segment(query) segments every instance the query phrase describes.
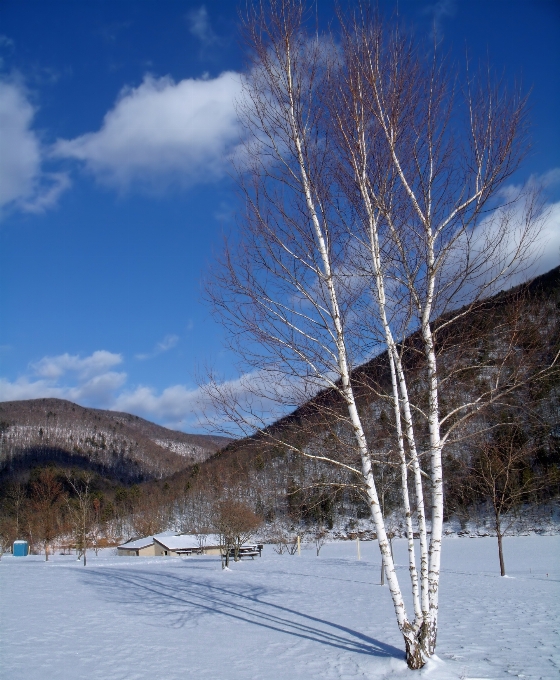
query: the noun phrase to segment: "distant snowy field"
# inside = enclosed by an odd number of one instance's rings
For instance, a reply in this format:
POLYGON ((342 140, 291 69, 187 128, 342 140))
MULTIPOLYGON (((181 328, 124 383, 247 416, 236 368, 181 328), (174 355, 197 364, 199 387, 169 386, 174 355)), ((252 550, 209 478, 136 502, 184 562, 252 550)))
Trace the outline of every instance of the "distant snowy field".
MULTIPOLYGON (((438 654, 420 673, 407 670, 387 587, 379 586, 379 555, 376 543, 361 543, 361 562, 356 559, 356 542, 326 544, 317 558, 313 549, 303 550, 301 557, 275 554, 271 546, 266 546, 262 557, 232 565, 231 571, 222 571, 217 557, 161 558, 116 557, 108 550, 95 559, 93 552, 85 569, 74 557, 56 556, 46 564, 41 556, 22 558, 4 556, 0 562, 0 677, 12 680, 86 679, 91 680, 176 679, 180 678, 306 680, 402 678, 553 678, 560 677, 560 536, 530 536, 505 539, 506 567, 510 578, 499 578, 496 540, 491 538, 457 538, 444 540, 438 654)), ((404 540, 395 541, 395 554, 403 583, 407 578, 404 540)))

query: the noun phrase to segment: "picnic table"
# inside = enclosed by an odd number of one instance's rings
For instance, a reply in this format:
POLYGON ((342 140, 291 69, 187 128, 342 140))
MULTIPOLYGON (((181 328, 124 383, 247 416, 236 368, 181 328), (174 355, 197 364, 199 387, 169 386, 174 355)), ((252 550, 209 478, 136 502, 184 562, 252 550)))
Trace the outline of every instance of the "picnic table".
POLYGON ((174 552, 179 555, 184 555, 189 556, 193 554, 199 555, 203 555, 203 550, 199 547, 195 548, 190 548, 178 549, 174 552))
MULTIPOLYGON (((263 544, 255 544, 253 545, 244 545, 238 548, 238 556, 241 560, 244 557, 249 557, 253 558, 258 555, 260 558, 263 548, 263 544)), ((235 549, 231 547, 229 555, 231 557, 235 557, 235 549)))

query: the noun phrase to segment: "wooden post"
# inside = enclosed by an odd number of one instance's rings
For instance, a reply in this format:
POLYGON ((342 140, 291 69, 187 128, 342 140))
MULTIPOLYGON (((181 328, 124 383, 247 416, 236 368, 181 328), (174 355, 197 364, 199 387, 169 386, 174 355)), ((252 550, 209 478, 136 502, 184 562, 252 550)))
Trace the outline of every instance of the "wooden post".
POLYGON ((297 548, 298 556, 301 556, 301 548, 300 537, 298 533, 297 538, 297 548))
POLYGON ((357 559, 360 560, 361 560, 360 546, 360 542, 359 535, 358 535, 356 540, 357 542, 357 559))

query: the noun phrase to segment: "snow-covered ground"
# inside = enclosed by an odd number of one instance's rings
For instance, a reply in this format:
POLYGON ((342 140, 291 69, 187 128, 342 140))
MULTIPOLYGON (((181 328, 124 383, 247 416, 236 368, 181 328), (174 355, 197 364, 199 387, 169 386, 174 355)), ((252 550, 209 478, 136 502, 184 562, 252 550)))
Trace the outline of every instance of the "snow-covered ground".
MULTIPOLYGON (((115 557, 110 550, 89 558, 85 569, 74 557, 56 556, 46 564, 42 556, 19 558, 4 556, 0 562, 0 677, 13 680, 65 679, 114 680, 200 678, 237 680, 254 679, 430 678, 556 678, 560 677, 560 536, 526 536, 505 539, 505 557, 509 578, 499 577, 495 538, 451 538, 444 540, 438 654, 421 672, 408 672, 403 657, 403 643, 397 628, 387 587, 379 586, 379 555, 376 543, 361 543, 361 561, 356 560, 356 542, 326 544, 317 558, 313 549, 305 549, 300 556, 278 555, 267 545, 262 557, 232 565, 231 571, 222 571, 217 557, 161 558, 115 557)), ((396 540, 395 554, 403 582, 407 578, 404 540, 396 540)))

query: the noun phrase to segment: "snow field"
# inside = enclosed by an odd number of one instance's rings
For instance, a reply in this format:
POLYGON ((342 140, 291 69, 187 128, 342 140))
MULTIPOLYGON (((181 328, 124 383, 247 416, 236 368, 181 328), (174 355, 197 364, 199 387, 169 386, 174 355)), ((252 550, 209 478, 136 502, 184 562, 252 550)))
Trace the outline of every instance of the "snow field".
MULTIPOLYGON (((222 571, 218 557, 158 558, 115 557, 111 551, 89 556, 86 569, 72 556, 56 556, 45 563, 43 555, 20 558, 5 555, 0 562, 0 677, 13 680, 57 679, 128 680, 191 678, 241 680, 271 678, 276 680, 418 678, 436 680, 478 678, 558 678, 560 674, 560 536, 530 536, 505 539, 506 579, 499 577, 496 540, 491 538, 444 538, 437 656, 421 672, 409 672, 404 661, 402 638, 397 628, 388 588, 379 586, 380 559, 376 542, 361 542, 361 562, 356 559, 356 542, 325 544, 318 558, 310 547, 300 556, 278 555, 267 545, 262 557, 231 565, 230 571, 222 571)), ((395 540, 394 548, 403 590, 407 576, 405 540, 395 540)))

